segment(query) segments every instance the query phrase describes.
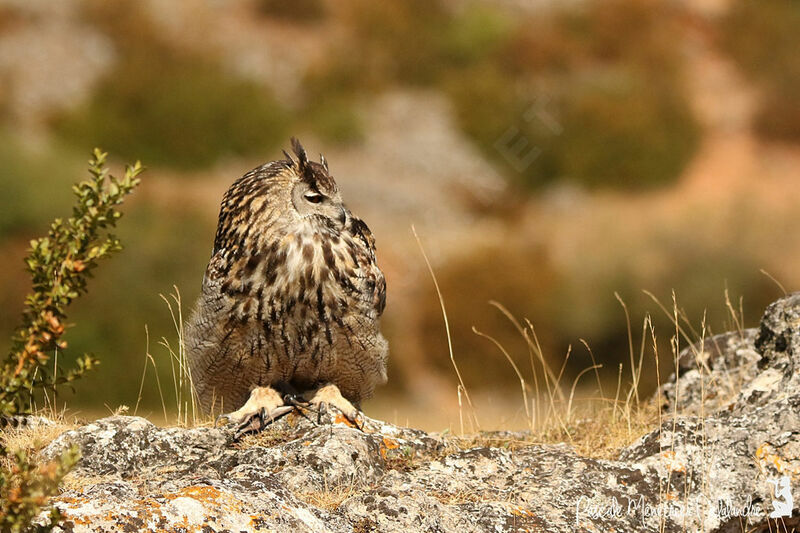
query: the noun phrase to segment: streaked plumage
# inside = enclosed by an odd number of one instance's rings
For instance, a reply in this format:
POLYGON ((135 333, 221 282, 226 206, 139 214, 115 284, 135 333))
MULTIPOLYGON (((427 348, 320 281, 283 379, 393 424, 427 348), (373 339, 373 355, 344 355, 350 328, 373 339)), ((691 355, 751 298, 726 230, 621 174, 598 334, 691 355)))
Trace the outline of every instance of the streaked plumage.
POLYGON ((186 343, 192 378, 200 403, 206 411, 238 409, 245 403, 252 388, 288 384, 302 392, 330 383, 337 386, 345 398, 356 404, 371 395, 376 385, 385 383, 388 346, 378 327, 385 304, 386 288, 383 274, 376 264, 374 239, 366 224, 344 207, 335 182, 323 157, 321 164, 309 161, 301 144, 292 139, 296 160, 290 157, 257 167, 236 181, 223 196, 212 256, 203 279, 202 293, 186 329, 186 343))

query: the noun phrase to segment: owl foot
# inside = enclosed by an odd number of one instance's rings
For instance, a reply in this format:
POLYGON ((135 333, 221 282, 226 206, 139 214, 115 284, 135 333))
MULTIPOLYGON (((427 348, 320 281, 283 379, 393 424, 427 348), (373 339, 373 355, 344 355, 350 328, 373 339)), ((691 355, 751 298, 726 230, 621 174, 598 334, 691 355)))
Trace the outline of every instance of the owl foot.
POLYGON ((271 387, 256 387, 252 392, 246 403, 239 409, 233 412, 221 415, 217 418, 217 422, 224 418, 230 424, 236 424, 236 429, 233 439, 237 440, 244 434, 260 431, 270 423, 293 410, 294 407, 285 405, 283 399, 279 393, 271 387))
POLYGON ((363 427, 360 412, 350 401, 343 397, 338 387, 334 384, 327 384, 322 387, 305 392, 303 396, 310 404, 317 407, 319 414, 323 414, 328 406, 332 406, 341 411, 345 418, 359 429, 363 427))

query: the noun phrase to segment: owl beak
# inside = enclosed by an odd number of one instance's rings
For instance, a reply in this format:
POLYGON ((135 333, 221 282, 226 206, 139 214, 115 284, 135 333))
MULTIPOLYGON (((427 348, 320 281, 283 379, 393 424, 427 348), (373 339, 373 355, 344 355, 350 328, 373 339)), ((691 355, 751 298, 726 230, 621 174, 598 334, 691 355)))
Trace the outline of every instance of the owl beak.
POLYGON ((340 207, 340 213, 339 218, 340 226, 343 228, 345 226, 347 217, 347 213, 344 207, 340 207))

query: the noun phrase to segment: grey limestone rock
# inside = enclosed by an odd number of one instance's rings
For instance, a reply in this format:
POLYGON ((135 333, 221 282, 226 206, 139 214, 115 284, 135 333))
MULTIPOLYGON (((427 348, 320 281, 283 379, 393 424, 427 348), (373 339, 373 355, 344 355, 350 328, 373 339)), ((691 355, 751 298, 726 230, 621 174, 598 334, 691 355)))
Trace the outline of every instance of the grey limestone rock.
POLYGON ((677 373, 658 392, 666 401, 661 426, 622 450, 615 461, 580 457, 569 445, 530 444, 513 449, 481 446, 465 449, 453 445, 449 437, 396 426, 367 418, 362 429, 352 427, 332 411, 319 420, 293 413, 270 426, 264 433, 234 444, 230 428, 158 428, 143 418, 120 416, 103 419, 60 435, 41 454, 51 458, 72 442, 80 446, 83 455, 66 490, 53 501, 64 513, 63 531, 252 531, 365 532, 670 531, 784 531, 800 525, 800 295, 792 295, 769 306, 759 329, 716 336, 683 351, 677 373), (792 513, 776 519, 768 515, 788 506, 792 513))

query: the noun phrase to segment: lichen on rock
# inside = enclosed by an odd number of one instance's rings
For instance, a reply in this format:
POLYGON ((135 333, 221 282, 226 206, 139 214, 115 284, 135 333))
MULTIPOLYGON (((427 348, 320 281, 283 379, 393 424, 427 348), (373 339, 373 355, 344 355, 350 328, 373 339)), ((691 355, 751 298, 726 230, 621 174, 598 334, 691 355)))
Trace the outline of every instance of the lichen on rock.
POLYGON ((792 295, 769 306, 759 328, 710 338, 681 352, 678 371, 657 393, 666 400, 662 425, 623 449, 614 461, 581 457, 567 444, 531 444, 509 449, 480 445, 466 449, 455 448, 446 436, 405 428, 366 418, 362 429, 351 427, 330 411, 318 421, 291 413, 263 433, 234 444, 228 428, 159 428, 142 418, 119 416, 102 419, 62 434, 40 453, 47 459, 75 442, 83 455, 65 491, 54 502, 65 515, 63 531, 306 531, 310 532, 551 531, 776 531, 800 526, 800 295, 792 295), (791 515, 771 520, 768 515, 789 499, 793 500, 791 515), (780 480, 788 477, 788 496, 780 480))

